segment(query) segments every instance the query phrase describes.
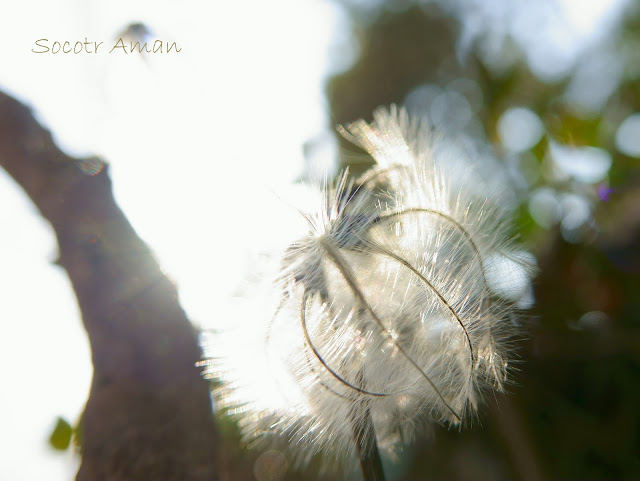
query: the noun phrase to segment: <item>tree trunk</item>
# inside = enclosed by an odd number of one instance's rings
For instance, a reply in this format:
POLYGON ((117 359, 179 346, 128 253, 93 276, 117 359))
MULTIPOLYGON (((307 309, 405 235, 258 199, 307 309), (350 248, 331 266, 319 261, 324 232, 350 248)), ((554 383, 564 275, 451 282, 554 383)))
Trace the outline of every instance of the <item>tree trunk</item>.
POLYGON ((97 158, 75 159, 64 154, 55 146, 49 133, 39 125, 25 106, 0 92, 0 164, 24 190, 55 230, 60 252, 59 263, 67 272, 74 288, 91 345, 94 372, 91 390, 82 421, 82 463, 77 476, 78 481, 172 480, 176 481, 217 480, 214 458, 216 439, 210 405, 208 386, 195 365, 201 356, 195 332, 178 302, 176 288, 162 272, 149 249, 137 235, 114 201, 107 168, 97 158))

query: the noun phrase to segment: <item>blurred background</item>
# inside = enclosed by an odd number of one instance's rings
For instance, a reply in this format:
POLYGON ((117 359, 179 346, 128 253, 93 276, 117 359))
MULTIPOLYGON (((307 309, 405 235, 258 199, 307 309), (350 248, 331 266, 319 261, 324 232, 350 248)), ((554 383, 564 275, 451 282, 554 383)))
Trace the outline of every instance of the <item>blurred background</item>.
MULTIPOLYGON (((213 327, 227 312, 229 298, 250 269, 251 255, 287 234, 271 230, 270 217, 279 214, 270 192, 293 190, 300 180, 312 180, 348 165, 356 173, 368 167, 366 156, 335 136, 335 125, 371 116, 375 107, 395 103, 432 122, 463 155, 473 157, 485 179, 505 194, 505 205, 514 215, 513 234, 536 256, 539 269, 518 350, 519 360, 509 395, 488 399, 478 420, 461 432, 436 427, 403 452, 400 462, 388 466, 389 480, 640 480, 640 95, 640 2, 632 0, 332 0, 215 2, 187 1, 182 3, 60 0, 53 2, 30 0, 14 5, 0 20, 0 89, 28 104, 70 155, 97 154, 108 161, 118 203, 178 286, 183 305, 197 327, 213 327), (107 53, 119 37, 175 41, 182 51, 176 55, 107 53), (104 41, 102 54, 34 54, 37 39, 81 41, 104 41), (145 29, 129 28, 143 22, 145 29)), ((90 355, 73 294, 64 272, 52 264, 57 252, 52 231, 4 172, 0 172, 0 256, 4 334, 0 338, 0 479, 72 480, 79 460, 70 440, 87 395, 91 376, 90 355)), ((287 463, 280 453, 248 453, 239 447, 233 426, 223 423, 227 466, 221 466, 223 479, 292 480, 316 477, 315 465, 306 474, 283 470, 287 463)))

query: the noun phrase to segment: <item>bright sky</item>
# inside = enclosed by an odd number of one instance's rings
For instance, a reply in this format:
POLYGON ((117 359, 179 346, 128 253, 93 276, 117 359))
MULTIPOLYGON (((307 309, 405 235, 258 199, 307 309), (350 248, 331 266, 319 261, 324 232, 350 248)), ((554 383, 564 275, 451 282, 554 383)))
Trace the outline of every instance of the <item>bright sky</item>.
MULTIPOLYGON (((163 266, 179 286, 181 300, 194 322, 210 325, 247 269, 247 253, 258 238, 262 244, 279 241, 272 223, 274 204, 269 190, 285 186, 304 173, 303 143, 325 140, 329 123, 323 95, 323 80, 332 71, 348 67, 356 54, 344 13, 327 0, 220 1, 188 0, 183 2, 110 0, 29 0, 12 3, 11 14, 0 15, 0 88, 32 105, 62 147, 75 154, 98 153, 109 161, 117 200, 140 234, 153 248, 163 266), (183 49, 179 54, 138 56, 109 51, 121 31, 135 20, 149 25, 153 38, 174 41, 183 49), (36 40, 83 42, 104 42, 97 54, 34 54, 36 40)), ((12 181, 0 169, 0 259, 3 299, 0 309, 6 332, 0 339, 0 378, 4 381, 0 398, 0 479, 66 481, 73 478, 78 463, 69 455, 50 452, 46 441, 57 415, 76 422, 87 395, 91 376, 90 355, 73 294, 64 272, 51 264, 57 250, 52 231, 12 181)), ((563 0, 577 31, 593 29, 592 20, 576 15, 587 5, 608 3, 563 0)))
MULTIPOLYGON (((0 88, 33 105, 62 147, 75 154, 98 153, 109 161, 118 202, 143 238, 151 244, 166 271, 178 283, 183 304, 196 323, 210 324, 246 269, 246 249, 257 236, 268 242, 275 234, 269 221, 270 189, 287 184, 304 173, 303 143, 325 138, 329 124, 323 98, 323 79, 329 70, 347 66, 354 54, 348 40, 333 32, 347 21, 341 11, 324 0, 227 2, 217 1, 156 2, 60 0, 53 2, 31 0, 14 4, 11 15, 0 16, 0 88), (138 56, 109 51, 121 31, 135 20, 149 25, 153 38, 174 41, 183 49, 179 54, 138 56), (85 41, 104 42, 96 54, 32 54, 37 39, 52 49, 54 41, 85 41), (342 50, 345 56, 330 65, 328 53, 342 50)), ((57 415, 76 422, 87 395, 91 377, 90 354, 73 294, 63 270, 51 265, 57 251, 52 231, 17 187, 0 170, 0 222, 3 227, 0 249, 2 300, 0 309, 6 332, 0 339, 0 376, 4 382, 0 402, 0 479, 65 481, 73 478, 78 465, 71 455, 50 452, 46 441, 57 415)))

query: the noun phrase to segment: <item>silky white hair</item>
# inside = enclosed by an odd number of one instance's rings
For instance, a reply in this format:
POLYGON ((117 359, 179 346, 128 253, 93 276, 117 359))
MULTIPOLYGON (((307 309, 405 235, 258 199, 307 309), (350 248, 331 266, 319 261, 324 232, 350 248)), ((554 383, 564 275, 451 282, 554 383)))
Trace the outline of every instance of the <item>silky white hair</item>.
POLYGON ((521 278, 519 284, 530 282, 532 267, 525 256, 507 239, 508 224, 491 191, 478 198, 480 179, 462 176, 454 183, 443 175, 435 156, 442 147, 428 126, 410 118, 405 111, 394 108, 377 110, 371 125, 361 120, 340 129, 342 134, 368 151, 377 164, 354 183, 344 173, 335 186, 325 186, 322 204, 315 211, 303 212, 309 233, 294 241, 274 260, 276 274, 250 302, 252 311, 238 321, 237 329, 208 336, 205 348, 208 358, 206 375, 220 382, 214 390, 215 407, 235 416, 246 441, 259 444, 273 434, 285 437, 303 463, 319 450, 348 460, 354 454, 353 426, 372 420, 379 448, 388 452, 409 441, 424 420, 457 425, 475 412, 483 390, 502 389, 507 378, 516 309, 503 280, 499 290, 488 279, 501 279, 500 273, 493 272, 496 256, 508 264, 521 278))

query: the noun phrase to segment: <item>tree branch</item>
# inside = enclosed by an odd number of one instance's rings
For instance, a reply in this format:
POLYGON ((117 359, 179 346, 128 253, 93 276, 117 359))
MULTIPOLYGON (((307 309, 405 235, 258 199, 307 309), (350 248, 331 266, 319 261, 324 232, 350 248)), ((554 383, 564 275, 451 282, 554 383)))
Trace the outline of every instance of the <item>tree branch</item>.
POLYGON ((78 481, 172 480, 183 481, 217 480, 214 467, 215 435, 210 407, 208 386, 195 366, 201 355, 195 333, 178 301, 176 289, 162 272, 149 249, 137 235, 114 201, 107 167, 100 169, 97 159, 74 159, 61 152, 52 141, 51 135, 38 124, 25 106, 0 92, 0 164, 24 190, 55 230, 60 252, 59 263, 67 272, 74 288, 91 345, 94 373, 90 395, 83 418, 82 464, 77 476, 78 481))

